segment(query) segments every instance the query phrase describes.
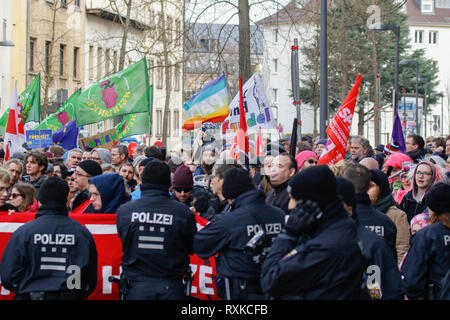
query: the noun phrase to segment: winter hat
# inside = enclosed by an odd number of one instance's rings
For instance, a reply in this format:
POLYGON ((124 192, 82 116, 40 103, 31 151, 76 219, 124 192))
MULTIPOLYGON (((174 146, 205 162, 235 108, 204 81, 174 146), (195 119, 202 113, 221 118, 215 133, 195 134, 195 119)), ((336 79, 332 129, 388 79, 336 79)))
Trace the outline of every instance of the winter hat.
POLYGON ((91 151, 95 151, 99 154, 102 164, 107 163, 107 164, 111 164, 111 154, 109 150, 102 148, 95 148, 91 151))
POLYGON ((222 195, 227 199, 236 199, 240 195, 248 191, 256 189, 248 173, 245 169, 239 168, 232 168, 227 170, 224 175, 224 179, 222 189, 222 195))
POLYGON ((134 160, 132 164, 134 168, 135 167, 139 164, 138 163, 140 164, 141 161, 147 158, 145 155, 139 155, 141 156, 137 156, 134 160))
POLYGON ((337 191, 339 195, 342 199, 345 204, 352 207, 353 211, 354 210, 356 206, 356 202, 355 189, 353 183, 349 180, 345 178, 341 177, 336 177, 337 187, 337 191))
POLYGON ((320 144, 325 145, 326 145, 327 141, 327 139, 319 139, 316 144, 316 146, 320 144))
POLYGON ((180 157, 176 156, 172 156, 168 162, 168 165, 171 171, 172 172, 176 171, 179 166, 183 165, 183 161, 180 157))
POLYGON ((384 150, 383 151, 387 153, 394 154, 392 153, 397 153, 399 150, 399 146, 394 143, 388 143, 384 148, 384 150))
POLYGON ((63 180, 57 176, 52 176, 45 180, 43 184, 39 188, 37 196, 37 200, 44 205, 66 206, 67 198, 69 191, 69 187, 66 181, 63 180))
POLYGON ((159 161, 161 161, 157 159, 152 157, 148 157, 144 158, 139 164, 139 167, 145 167, 149 162, 157 160, 159 161))
POLYGON ((388 179, 388 178, 385 173, 377 169, 372 169, 370 170, 371 174, 371 179, 375 184, 379 186, 380 190, 379 196, 379 200, 380 200, 386 197, 390 194, 391 194, 390 185, 388 179))
POLYGON ((267 144, 266 149, 264 156, 269 155, 277 156, 279 154, 286 152, 286 150, 283 145, 275 142, 267 144))
POLYGON ((191 172, 188 166, 182 165, 176 169, 172 181, 172 186, 175 187, 179 187, 192 188, 193 186, 193 177, 191 172))
POLYGON ((299 153, 295 158, 295 159, 297 162, 297 166, 299 170, 300 170, 306 160, 312 157, 318 160, 319 159, 317 155, 312 151, 307 150, 299 153))
POLYGON ((392 154, 386 159, 385 164, 386 168, 390 166, 394 168, 395 169, 402 169, 402 165, 404 162, 408 162, 413 163, 413 160, 407 155, 403 153, 396 153, 392 154))
POLYGON ((383 144, 380 144, 376 146, 375 150, 378 151, 383 152, 385 147, 383 144))
POLYGON ((151 160, 146 164, 142 176, 143 188, 145 184, 156 184, 165 186, 169 188, 171 184, 170 177, 170 170, 167 164, 159 160, 155 159, 153 161, 151 160))
POLYGON ((79 163, 78 166, 85 171, 86 171, 86 173, 93 177, 102 174, 102 169, 101 167, 96 161, 92 160, 84 160, 79 163))
POLYGON ((450 185, 445 183, 439 182, 432 187, 428 194, 428 207, 437 215, 450 212, 450 185))
POLYGON ((289 181, 287 190, 294 199, 299 200, 312 200, 318 203, 323 211, 327 206, 329 204, 337 199, 337 188, 336 179, 332 171, 325 165, 320 165, 318 166, 314 166, 306 170, 300 171, 292 178, 289 181))

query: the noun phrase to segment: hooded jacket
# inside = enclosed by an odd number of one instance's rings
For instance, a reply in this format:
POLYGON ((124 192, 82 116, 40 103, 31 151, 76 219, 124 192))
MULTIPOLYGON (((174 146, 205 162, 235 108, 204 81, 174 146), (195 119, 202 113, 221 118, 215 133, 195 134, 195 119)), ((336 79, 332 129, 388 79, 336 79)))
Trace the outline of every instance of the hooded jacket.
POLYGON ((99 191, 102 203, 102 208, 98 210, 94 210, 94 213, 116 213, 118 207, 124 203, 129 200, 129 196, 127 195, 125 187, 125 183, 123 177, 116 173, 108 173, 93 177, 89 181, 94 184, 99 191))
POLYGON ((102 148, 95 148, 91 151, 95 151, 99 154, 102 164, 111 164, 111 154, 109 150, 102 148))

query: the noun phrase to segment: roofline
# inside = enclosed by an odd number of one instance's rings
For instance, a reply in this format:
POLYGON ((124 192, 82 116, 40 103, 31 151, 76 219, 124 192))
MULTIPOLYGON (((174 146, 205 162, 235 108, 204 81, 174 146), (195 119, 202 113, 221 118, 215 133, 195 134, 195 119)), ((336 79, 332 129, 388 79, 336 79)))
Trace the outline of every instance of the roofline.
MULTIPOLYGON (((91 9, 86 9, 86 14, 94 15, 116 23, 120 24, 120 20, 118 19, 119 15, 119 14, 100 8, 89 8, 91 9)), ((155 29, 155 27, 136 20, 134 19, 130 19, 130 22, 132 26, 136 29, 142 30, 149 29, 155 29)), ((123 19, 126 19, 126 17, 122 15, 119 16, 123 19)))

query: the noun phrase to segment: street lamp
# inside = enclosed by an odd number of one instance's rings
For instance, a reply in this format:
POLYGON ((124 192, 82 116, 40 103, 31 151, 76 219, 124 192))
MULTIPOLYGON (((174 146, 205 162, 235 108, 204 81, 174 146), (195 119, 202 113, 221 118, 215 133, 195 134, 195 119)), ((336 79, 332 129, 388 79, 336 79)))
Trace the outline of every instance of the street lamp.
MULTIPOLYGON (((411 80, 418 82, 417 81, 422 83, 424 84, 425 94, 424 92, 423 107, 423 114, 425 118, 424 134, 425 138, 427 134, 427 122, 426 124, 427 118, 427 112, 426 114, 427 108, 427 97, 428 93, 427 88, 427 78, 421 77, 415 77, 411 80)), ((419 126, 418 129, 420 130, 419 126)))
POLYGON ((394 115, 397 113, 398 109, 398 96, 399 74, 399 49, 400 33, 400 29, 401 28, 396 25, 392 24, 386 24, 378 22, 373 24, 368 28, 371 30, 389 30, 393 31, 396 37, 396 58, 395 71, 394 94, 394 115))
POLYGON ((443 112, 443 100, 444 94, 442 93, 432 93, 431 96, 436 97, 440 97, 441 99, 441 118, 440 122, 441 130, 441 136, 445 135, 444 134, 443 127, 443 121, 444 117, 443 112))
POLYGON ((399 62, 400 65, 414 65, 416 68, 416 89, 415 87, 416 95, 416 108, 415 112, 416 124, 416 134, 421 134, 419 133, 418 118, 418 82, 419 74, 418 76, 419 70, 419 62, 414 60, 404 59, 399 62))
POLYGON ((15 46, 13 42, 10 40, 6 40, 4 41, 0 41, 0 46, 11 47, 15 46))

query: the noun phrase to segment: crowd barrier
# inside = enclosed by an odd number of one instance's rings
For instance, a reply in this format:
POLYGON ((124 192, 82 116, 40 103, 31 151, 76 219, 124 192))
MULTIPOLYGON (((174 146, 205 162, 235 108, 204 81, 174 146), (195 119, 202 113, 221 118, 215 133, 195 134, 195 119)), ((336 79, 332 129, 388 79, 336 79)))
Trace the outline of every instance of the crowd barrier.
MULTIPOLYGON (((98 257, 98 276, 97 285, 95 291, 89 296, 89 300, 119 300, 119 291, 118 284, 109 281, 110 276, 120 277, 121 268, 122 244, 118 236, 115 222, 116 218, 116 214, 69 214, 70 217, 78 221, 85 226, 92 234, 96 245, 98 257)), ((218 300, 217 291, 214 280, 216 276, 216 268, 214 256, 206 260, 201 259, 195 254, 190 256, 190 264, 193 275, 191 290, 191 296, 203 300, 218 300)), ((17 212, 9 214, 8 212, 0 212, 0 256, 2 256, 5 247, 13 232, 25 223, 34 219, 36 214, 24 212, 17 212)), ((5 288, 1 287, 0 292, 0 300, 9 300, 13 299, 13 293, 5 288)), ((207 221, 196 214, 197 225, 197 229, 200 229, 206 225, 207 221)))

